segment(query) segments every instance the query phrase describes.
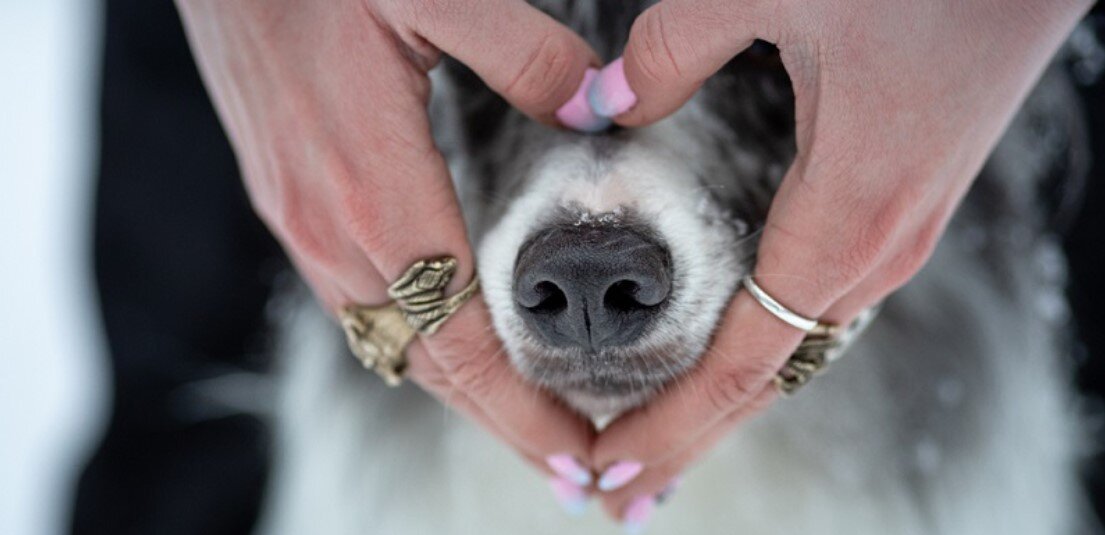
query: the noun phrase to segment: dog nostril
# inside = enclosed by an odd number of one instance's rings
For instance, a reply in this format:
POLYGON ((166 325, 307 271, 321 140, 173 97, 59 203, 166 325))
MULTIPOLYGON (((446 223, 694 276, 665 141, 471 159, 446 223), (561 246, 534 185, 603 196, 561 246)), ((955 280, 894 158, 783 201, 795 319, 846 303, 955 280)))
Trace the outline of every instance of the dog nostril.
POLYGON ((555 283, 548 281, 543 281, 535 285, 534 290, 534 294, 537 299, 536 304, 525 307, 533 313, 554 314, 561 312, 567 307, 567 299, 565 294, 555 283))
POLYGON ((610 309, 620 311, 630 311, 654 307, 664 302, 669 294, 670 289, 665 278, 655 278, 645 277, 641 281, 631 280, 622 280, 617 282, 609 287, 604 297, 604 305, 610 309))
POLYGON ((617 282, 609 287, 606 292, 604 298, 604 304, 606 308, 619 311, 626 311, 633 310, 640 307, 640 303, 635 299, 635 295, 639 286, 634 281, 623 280, 617 282))
POLYGON ((645 295, 651 292, 643 292, 640 284, 631 280, 622 280, 615 283, 608 288, 604 297, 604 304, 607 309, 623 312, 627 312, 654 306, 662 302, 662 298, 658 300, 653 295, 645 295))

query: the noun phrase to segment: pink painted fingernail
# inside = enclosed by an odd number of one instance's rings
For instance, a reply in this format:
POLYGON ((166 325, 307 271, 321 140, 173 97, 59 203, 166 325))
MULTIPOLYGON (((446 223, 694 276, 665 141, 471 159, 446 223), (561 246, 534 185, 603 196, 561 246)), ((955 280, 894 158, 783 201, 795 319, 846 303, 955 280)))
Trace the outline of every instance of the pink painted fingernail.
POLYGON ((591 484, 592 480, 591 472, 580 464, 574 457, 568 454, 557 454, 546 457, 546 463, 552 470, 565 479, 572 482, 578 486, 585 487, 591 484))
POLYGON ((585 73, 580 86, 570 100, 556 111, 556 117, 563 125, 576 130, 589 133, 599 132, 610 126, 611 122, 608 118, 596 115, 588 101, 588 89, 598 74, 597 69, 589 68, 585 73))
POLYGON ((553 477, 548 481, 553 492, 555 498, 562 508, 571 516, 580 516, 585 512, 589 496, 583 488, 570 481, 560 477, 553 477))
POLYGON ((644 495, 633 499, 626 508, 622 518, 622 525, 624 533, 628 535, 638 535, 642 534, 650 519, 654 510, 657 501, 652 496, 644 495))
POLYGON ((617 489, 623 486, 639 474, 643 469, 643 465, 635 461, 618 461, 607 468, 602 474, 597 485, 598 489, 605 492, 617 489))
POLYGON ((623 58, 619 58, 603 68, 590 86, 587 96, 591 109, 599 116, 608 118, 618 116, 632 108, 637 102, 637 96, 629 86, 625 75, 623 58))

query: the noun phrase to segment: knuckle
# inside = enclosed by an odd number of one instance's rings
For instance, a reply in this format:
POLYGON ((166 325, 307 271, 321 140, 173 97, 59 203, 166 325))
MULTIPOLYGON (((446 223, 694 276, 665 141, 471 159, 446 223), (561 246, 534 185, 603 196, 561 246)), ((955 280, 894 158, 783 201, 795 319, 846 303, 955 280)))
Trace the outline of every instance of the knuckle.
POLYGON ((717 375, 706 390, 706 400, 715 412, 726 414, 731 412, 742 404, 747 402, 757 389, 754 382, 765 376, 774 373, 774 367, 769 368, 765 363, 759 363, 753 367, 743 366, 725 370, 717 375))
POLYGON ((449 372, 455 385, 475 399, 491 400, 497 391, 498 378, 493 372, 493 367, 490 362, 472 357, 464 358, 449 366, 449 372))
POLYGON ((933 218, 920 227, 912 239, 892 261, 887 269, 888 284, 895 289, 907 283, 915 274, 921 270, 931 257, 938 243, 943 230, 943 222, 938 218, 933 218))
POLYGON ((422 388, 430 392, 443 401, 447 402, 450 398, 448 394, 452 391, 452 383, 448 376, 436 367, 430 367, 418 375, 415 379, 422 388))
POLYGON ((832 260, 833 269, 827 271, 826 275, 831 284, 840 287, 851 286, 869 275, 885 258, 893 246, 903 227, 908 225, 919 200, 914 188, 906 188, 893 194, 884 201, 877 203, 870 209, 862 209, 857 206, 871 202, 859 195, 849 201, 855 208, 854 215, 845 219, 844 225, 852 229, 842 246, 834 247, 827 253, 832 260))
POLYGON ((882 255, 888 241, 887 235, 873 225, 867 228, 861 228, 849 242, 847 246, 827 254, 832 260, 832 269, 825 269, 824 276, 828 285, 837 288, 849 287, 861 280, 872 271, 878 260, 882 255))
POLYGON ((333 267, 339 264, 340 260, 334 244, 334 233, 329 222, 326 218, 314 217, 302 207, 302 200, 295 195, 289 195, 285 199, 279 212, 277 228, 289 247, 293 248, 297 255, 306 258, 323 267, 333 267))
POLYGON ((489 357, 480 351, 473 351, 471 341, 467 339, 445 334, 446 328, 433 337, 433 350, 438 358, 444 373, 455 386, 477 399, 489 399, 497 390, 496 386, 500 379, 495 372, 496 366, 495 359, 489 357))
POLYGON ((362 251, 370 254, 393 250, 393 247, 397 234, 387 220, 379 215, 374 207, 362 202, 346 199, 343 203, 343 214, 347 232, 362 251))
POLYGON ((390 250, 397 235, 393 222, 396 218, 389 218, 381 213, 376 193, 370 190, 372 184, 362 184, 340 174, 331 174, 335 183, 335 193, 338 197, 337 212, 346 232, 362 251, 373 253, 390 250))
POLYGON ((681 50, 674 48, 676 40, 670 35, 668 31, 670 16, 667 6, 662 2, 643 12, 631 28, 629 40, 637 49, 634 57, 640 72, 649 82, 658 83, 681 77, 683 70, 679 59, 681 50))
POLYGON ((571 36, 561 31, 551 31, 540 39, 536 48, 501 91, 521 107, 545 110, 552 109, 561 103, 556 101, 572 81, 573 68, 576 62, 575 44, 571 36))

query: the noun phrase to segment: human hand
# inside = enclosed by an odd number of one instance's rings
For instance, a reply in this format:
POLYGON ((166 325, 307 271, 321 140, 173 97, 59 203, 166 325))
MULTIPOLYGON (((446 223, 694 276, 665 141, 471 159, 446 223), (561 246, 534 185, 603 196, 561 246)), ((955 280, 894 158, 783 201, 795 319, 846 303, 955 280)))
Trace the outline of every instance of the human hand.
MULTIPOLYGON (((552 123, 557 109, 575 94, 586 68, 597 61, 593 52, 578 36, 520 0, 495 0, 481 3, 478 10, 466 2, 401 0, 312 2, 304 0, 225 1, 217 0, 179 0, 178 4, 204 78, 236 153, 252 203, 328 311, 334 313, 347 304, 380 304, 388 301, 386 287, 418 259, 449 255, 458 259, 460 268, 445 294, 453 295, 473 278, 473 259, 447 168, 432 140, 427 112, 430 84, 427 73, 444 51, 468 65, 509 102, 535 119, 552 123)), ((478 297, 460 309, 435 335, 415 341, 408 350, 410 377, 423 388, 502 438, 533 464, 551 474, 545 457, 562 453, 554 465, 566 477, 590 477, 564 459, 586 457, 591 427, 522 381, 502 354, 482 299, 478 297)))
MULTIPOLYGON (((604 69, 590 89, 592 107, 625 126, 640 126, 660 119, 681 106, 707 78, 757 38, 777 44, 795 91, 797 155, 770 208, 754 272, 759 285, 782 303, 800 314, 843 325, 910 279, 926 261, 956 207, 1025 96, 1090 1, 970 0, 955 2, 916 2, 908 0, 663 0, 636 19, 623 58, 604 69)), ((600 480, 605 508, 612 515, 637 525, 649 515, 657 492, 745 418, 767 406, 776 397, 771 381, 804 334, 777 319, 742 291, 726 313, 712 347, 695 370, 651 403, 619 419, 598 437, 590 462, 607 472, 600 480)))

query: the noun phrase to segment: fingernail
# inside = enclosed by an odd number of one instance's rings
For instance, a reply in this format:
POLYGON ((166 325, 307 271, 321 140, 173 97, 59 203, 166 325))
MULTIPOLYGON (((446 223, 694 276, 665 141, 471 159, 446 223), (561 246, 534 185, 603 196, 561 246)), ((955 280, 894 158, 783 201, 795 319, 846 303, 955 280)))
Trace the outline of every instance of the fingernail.
POLYGON ((578 486, 585 487, 591 484, 592 480, 591 472, 580 464, 574 457, 568 454, 549 455, 546 459, 546 463, 552 470, 565 479, 572 482, 578 486))
POLYGON ((656 501, 652 496, 644 495, 633 499, 626 508, 622 520, 622 525, 624 533, 628 535, 638 535, 642 534, 650 519, 656 505, 656 501))
POLYGON ((677 476, 670 481, 656 496, 656 501, 657 505, 661 505, 671 498, 674 493, 678 490, 682 483, 682 476, 677 476))
POLYGON ((617 116, 631 109, 637 102, 637 97, 629 86, 625 75, 623 58, 619 58, 603 68, 588 89, 588 101, 592 110, 599 116, 608 118, 617 116))
POLYGON ((589 68, 585 73, 580 86, 571 99, 556 111, 556 117, 563 125, 579 131, 591 133, 602 131, 611 125, 609 118, 596 115, 588 101, 588 89, 598 74, 597 69, 589 68))
POLYGON ((555 498, 565 512, 572 516, 580 516, 585 512, 589 496, 581 486, 577 485, 571 481, 558 477, 553 477, 548 481, 553 492, 555 498))
POLYGON ((604 492, 614 490, 623 486, 639 474, 643 469, 643 465, 635 461, 618 461, 610 466, 604 471, 599 480, 597 485, 598 489, 604 492))

